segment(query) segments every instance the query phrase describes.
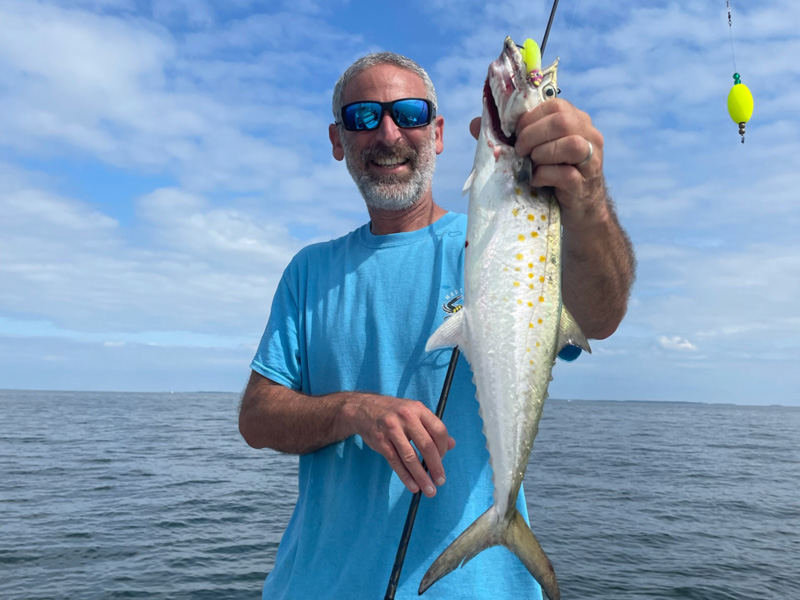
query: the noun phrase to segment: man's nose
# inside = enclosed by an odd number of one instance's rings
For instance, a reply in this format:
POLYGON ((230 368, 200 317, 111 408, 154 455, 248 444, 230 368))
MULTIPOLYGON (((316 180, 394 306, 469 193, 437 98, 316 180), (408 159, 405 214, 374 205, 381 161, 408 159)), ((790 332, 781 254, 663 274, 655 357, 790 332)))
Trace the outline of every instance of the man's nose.
POLYGON ((387 146, 393 146, 402 136, 400 129, 395 123, 387 110, 382 116, 381 121, 377 130, 377 139, 387 146))

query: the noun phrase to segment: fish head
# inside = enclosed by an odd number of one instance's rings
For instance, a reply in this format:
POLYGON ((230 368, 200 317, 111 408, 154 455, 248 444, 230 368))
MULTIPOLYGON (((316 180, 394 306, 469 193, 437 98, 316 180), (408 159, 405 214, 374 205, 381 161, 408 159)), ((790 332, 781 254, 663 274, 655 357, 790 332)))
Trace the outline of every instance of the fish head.
POLYGON ((540 69, 538 64, 529 74, 526 63, 519 49, 510 37, 506 37, 503 49, 499 57, 490 64, 484 90, 484 117, 481 126, 486 139, 493 143, 513 146, 516 141, 516 125, 522 115, 542 102, 556 97, 558 92, 557 83, 557 74, 558 58, 552 64, 544 69, 540 69))

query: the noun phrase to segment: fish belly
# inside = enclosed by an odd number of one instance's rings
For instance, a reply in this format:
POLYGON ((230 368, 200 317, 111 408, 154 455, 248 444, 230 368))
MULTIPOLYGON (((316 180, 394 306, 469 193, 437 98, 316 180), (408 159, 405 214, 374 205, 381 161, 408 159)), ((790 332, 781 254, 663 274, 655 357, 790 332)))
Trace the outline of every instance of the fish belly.
MULTIPOLYGON (((486 201, 480 198, 471 199, 465 270, 464 312, 467 320, 468 358, 472 367, 493 474, 495 513, 500 519, 514 506, 537 430, 553 366, 561 307, 560 282, 560 216, 557 202, 548 195, 532 193, 527 187, 511 184, 511 189, 486 201)), ((482 189, 482 195, 495 187, 490 179, 482 189)), ((508 187, 509 178, 505 176, 499 184, 508 187)))

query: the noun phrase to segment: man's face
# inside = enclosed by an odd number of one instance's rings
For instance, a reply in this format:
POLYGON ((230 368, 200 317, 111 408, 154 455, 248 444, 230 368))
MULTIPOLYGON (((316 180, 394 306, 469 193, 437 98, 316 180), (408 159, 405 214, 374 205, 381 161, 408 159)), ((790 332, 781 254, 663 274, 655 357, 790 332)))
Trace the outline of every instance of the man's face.
MULTIPOLYGON (((409 129, 400 129, 388 115, 384 115, 378 128, 368 131, 348 131, 331 126, 331 140, 334 146, 334 156, 338 159, 344 158, 349 171, 369 207, 387 210, 401 210, 412 205, 430 190, 435 164, 435 155, 442 151, 443 118, 437 117, 429 126, 409 129)), ((384 102, 409 97, 426 98, 425 84, 415 73, 390 65, 379 65, 365 70, 350 80, 344 90, 342 105, 367 100, 384 102)))

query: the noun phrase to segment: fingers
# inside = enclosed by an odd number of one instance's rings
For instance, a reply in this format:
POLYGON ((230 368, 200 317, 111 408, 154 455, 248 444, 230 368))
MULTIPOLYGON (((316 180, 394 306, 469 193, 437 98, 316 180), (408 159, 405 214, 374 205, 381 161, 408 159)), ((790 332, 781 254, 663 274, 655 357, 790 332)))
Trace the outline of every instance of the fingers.
POLYGON ((603 137, 593 125, 588 114, 579 110, 565 100, 555 99, 538 105, 534 109, 523 114, 518 121, 516 132, 518 137, 514 148, 519 156, 530 155, 536 164, 579 164, 588 156, 589 141, 598 160, 592 157, 593 166, 602 166, 603 137))
POLYGON ((531 185, 535 187, 549 186, 555 188, 556 195, 563 208, 575 208, 601 195, 603 188, 603 136, 593 125, 589 116, 563 99, 555 99, 540 104, 520 117, 517 126, 517 139, 515 150, 518 155, 531 157, 534 167, 531 185))
POLYGON ((442 461, 444 454, 455 446, 455 441, 448 435, 446 427, 424 404, 412 401, 383 397, 375 397, 375 402, 381 405, 379 411, 380 415, 366 431, 361 432, 362 437, 369 446, 381 453, 409 490, 414 493, 420 490, 427 496, 431 497, 436 494, 436 487, 445 484, 445 473, 442 461), (430 473, 425 471, 419 455, 421 455, 430 473))
POLYGON ((599 151, 594 144, 582 136, 576 135, 570 135, 534 147, 529 154, 534 164, 538 166, 545 165, 566 165, 574 167, 585 177, 598 177, 602 170, 602 166, 599 151))

